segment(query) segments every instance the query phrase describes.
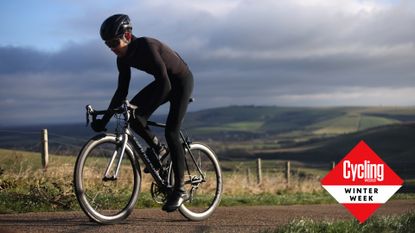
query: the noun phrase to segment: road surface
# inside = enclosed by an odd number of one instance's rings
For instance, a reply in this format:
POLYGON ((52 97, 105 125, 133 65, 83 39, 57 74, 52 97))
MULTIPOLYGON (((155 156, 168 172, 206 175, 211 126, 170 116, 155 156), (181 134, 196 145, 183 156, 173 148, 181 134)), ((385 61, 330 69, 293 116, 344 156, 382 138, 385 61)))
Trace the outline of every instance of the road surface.
MULTIPOLYGON (((355 218, 340 204, 328 204, 326 205, 303 205, 281 206, 234 207, 224 207, 218 208, 214 214, 207 220, 199 222, 192 222, 185 219, 177 212, 168 214, 158 209, 136 209, 130 217, 122 223, 113 225, 100 225, 89 221, 83 212, 58 212, 14 214, 8 214, 0 215, 0 233, 11 233, 28 232, 32 233, 41 232, 56 232, 79 233, 96 232, 101 233, 148 232, 258 232, 269 229, 275 229, 284 224, 289 223, 292 219, 307 218, 318 220, 346 220, 355 218)), ((395 201, 390 201, 381 207, 376 211, 375 215, 387 215, 402 214, 411 211, 415 211, 415 200, 399 200, 395 201)))

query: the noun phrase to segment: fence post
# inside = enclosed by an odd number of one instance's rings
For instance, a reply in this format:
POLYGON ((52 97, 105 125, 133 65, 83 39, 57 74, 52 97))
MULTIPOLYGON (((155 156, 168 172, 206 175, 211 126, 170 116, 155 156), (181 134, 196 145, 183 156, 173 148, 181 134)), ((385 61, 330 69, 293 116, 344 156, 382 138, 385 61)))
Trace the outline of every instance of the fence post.
POLYGON ((249 166, 246 171, 247 179, 247 183, 250 184, 250 180, 251 172, 249 166))
POLYGON ((48 133, 47 129, 43 129, 41 135, 41 155, 42 166, 45 172, 47 169, 49 159, 48 150, 48 133))
POLYGON ((290 175, 291 171, 290 173, 291 168, 290 161, 287 161, 286 164, 285 174, 287 185, 289 185, 290 181, 290 175))
POLYGON ((262 169, 261 160, 259 157, 257 160, 257 182, 259 185, 262 181, 262 169))

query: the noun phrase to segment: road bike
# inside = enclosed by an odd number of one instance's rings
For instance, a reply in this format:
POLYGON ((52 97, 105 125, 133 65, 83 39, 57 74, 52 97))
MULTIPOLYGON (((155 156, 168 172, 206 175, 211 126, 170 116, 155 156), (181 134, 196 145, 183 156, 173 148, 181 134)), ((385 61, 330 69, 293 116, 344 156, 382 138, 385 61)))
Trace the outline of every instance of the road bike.
MULTIPOLYGON (((144 164, 152 178, 150 189, 152 199, 159 204, 164 204, 174 185, 174 176, 169 152, 158 160, 160 166, 156 166, 139 142, 130 128, 129 121, 135 114, 137 107, 131 104, 126 99, 120 108, 111 110, 117 120, 114 133, 101 133, 91 138, 82 148, 77 158, 74 170, 74 190, 81 208, 89 218, 98 223, 105 224, 115 223, 123 220, 131 214, 140 196, 142 177, 140 165, 144 164)), ((199 221, 208 218, 219 205, 223 189, 223 183, 221 170, 219 162, 213 150, 201 143, 193 142, 180 130, 181 141, 185 151, 185 186, 190 198, 178 208, 179 212, 189 220, 199 221)), ((97 116, 105 114, 106 111, 96 111, 88 104, 86 108, 87 126, 91 118, 96 121, 97 116)), ((148 121, 149 126, 154 127, 165 128, 166 124, 148 121)))

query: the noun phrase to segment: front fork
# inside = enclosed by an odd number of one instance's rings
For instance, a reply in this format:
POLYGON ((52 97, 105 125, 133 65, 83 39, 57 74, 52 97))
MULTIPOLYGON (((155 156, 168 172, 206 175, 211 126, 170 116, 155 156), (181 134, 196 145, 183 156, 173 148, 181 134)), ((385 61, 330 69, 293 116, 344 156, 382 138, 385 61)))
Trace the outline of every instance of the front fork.
POLYGON ((117 180, 119 173, 123 157, 125 153, 126 146, 128 141, 128 135, 129 134, 125 133, 124 134, 117 136, 117 141, 121 141, 121 146, 117 146, 105 171, 104 178, 103 176, 103 181, 112 181, 117 180), (111 176, 110 174, 113 169, 112 168, 115 161, 118 156, 118 160, 117 165, 115 170, 115 174, 111 176))

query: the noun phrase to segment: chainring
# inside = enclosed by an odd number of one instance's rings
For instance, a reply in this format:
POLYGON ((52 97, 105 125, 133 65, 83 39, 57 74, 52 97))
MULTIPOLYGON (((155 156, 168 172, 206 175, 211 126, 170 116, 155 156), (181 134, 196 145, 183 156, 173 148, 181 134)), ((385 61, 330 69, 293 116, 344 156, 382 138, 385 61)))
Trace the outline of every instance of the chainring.
POLYGON ((167 198, 167 192, 164 191, 157 183, 153 182, 152 181, 151 188, 151 195, 154 201, 159 204, 164 204, 166 202, 167 198))

